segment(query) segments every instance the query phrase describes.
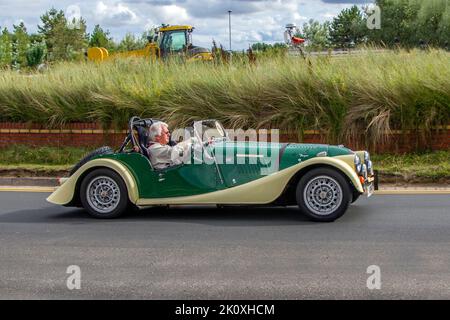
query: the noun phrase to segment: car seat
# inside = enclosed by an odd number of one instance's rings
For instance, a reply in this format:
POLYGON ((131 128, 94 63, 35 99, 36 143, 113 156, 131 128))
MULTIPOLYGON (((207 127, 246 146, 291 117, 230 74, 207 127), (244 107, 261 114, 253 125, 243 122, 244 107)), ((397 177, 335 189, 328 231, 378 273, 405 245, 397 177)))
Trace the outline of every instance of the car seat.
POLYGON ((139 126, 139 127, 136 128, 138 133, 138 140, 139 146, 143 155, 150 159, 150 157, 147 149, 148 145, 149 138, 147 129, 139 126))

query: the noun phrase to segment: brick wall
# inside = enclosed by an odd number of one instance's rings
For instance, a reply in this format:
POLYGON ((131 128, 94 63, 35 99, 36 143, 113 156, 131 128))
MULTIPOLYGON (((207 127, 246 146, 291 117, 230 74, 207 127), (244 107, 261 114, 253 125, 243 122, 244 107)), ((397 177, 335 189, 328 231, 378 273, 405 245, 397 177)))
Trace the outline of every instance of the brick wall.
MULTIPOLYGON (((56 146, 95 147, 105 145, 116 147, 122 143, 126 133, 124 130, 103 130, 100 124, 94 123, 72 123, 58 129, 49 129, 42 125, 37 124, 17 123, 0 123, 0 148, 13 144, 24 144, 32 146, 56 146)), ((368 149, 369 151, 402 153, 420 149, 445 150, 450 150, 450 126, 448 126, 428 139, 423 139, 419 135, 412 133, 404 135, 399 132, 395 132, 384 144, 372 145, 365 146, 360 143, 351 141, 343 142, 345 145, 355 150, 362 149, 368 149)), ((298 141, 298 136, 294 133, 281 133, 280 138, 281 143, 282 142, 327 143, 326 138, 318 132, 314 131, 307 131, 304 136, 303 141, 298 141)))
MULTIPOLYGON (((386 141, 376 144, 365 144, 360 141, 343 141, 338 143, 355 150, 368 150, 372 152, 383 153, 405 153, 417 151, 426 151, 431 150, 435 151, 440 150, 450 150, 450 126, 438 133, 434 133, 431 137, 424 137, 419 134, 413 133, 409 133, 403 134, 398 131, 390 135, 386 141)), ((318 134, 305 134, 302 142, 309 143, 328 143, 325 136, 318 134)), ((281 134, 280 141, 296 142, 298 139, 297 135, 291 134, 281 134)))
POLYGON ((123 140, 126 132, 122 130, 103 130, 100 124, 94 123, 72 123, 68 124, 62 128, 55 128, 49 129, 42 125, 38 124, 16 123, 0 123, 0 148, 13 144, 26 144, 32 146, 71 146, 80 147, 85 146, 92 147, 104 145, 119 145, 123 140))

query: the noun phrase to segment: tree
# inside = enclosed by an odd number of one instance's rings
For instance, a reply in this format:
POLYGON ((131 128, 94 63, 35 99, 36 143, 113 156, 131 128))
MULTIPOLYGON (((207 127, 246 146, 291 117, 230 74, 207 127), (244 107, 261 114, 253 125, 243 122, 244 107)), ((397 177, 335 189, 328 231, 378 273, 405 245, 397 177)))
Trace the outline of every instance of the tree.
POLYGON ((449 12, 450 5, 447 0, 434 0, 432 1, 423 1, 421 4, 417 19, 416 28, 417 32, 416 35, 420 38, 425 40, 428 44, 434 45, 438 45, 441 41, 440 37, 442 32, 448 25, 448 19, 447 22, 443 20, 443 14, 449 12))
POLYGON ((29 36, 26 28, 23 22, 18 25, 13 25, 13 29, 14 29, 12 37, 13 45, 13 56, 14 58, 12 63, 18 67, 23 67, 27 65, 27 61, 26 54, 29 48, 30 42, 29 36))
POLYGON ((42 25, 38 25, 38 33, 42 35, 46 42, 47 50, 50 57, 55 49, 55 44, 57 36, 56 30, 60 24, 65 24, 65 19, 63 10, 59 11, 53 8, 40 17, 42 25))
POLYGON ((259 51, 263 52, 270 51, 274 51, 286 49, 286 44, 277 42, 278 43, 270 44, 265 43, 261 42, 257 42, 259 43, 254 43, 251 47, 252 50, 255 51, 259 51))
POLYGON ((44 42, 44 38, 41 34, 33 33, 29 35, 30 44, 31 43, 40 43, 44 42))
POLYGON ((448 5, 445 10, 445 11, 442 16, 441 23, 440 21, 438 32, 440 45, 445 47, 448 51, 450 47, 449 42, 450 44, 450 5, 448 5))
POLYGON ((254 51, 260 51, 264 52, 268 50, 272 47, 270 44, 262 43, 263 42, 260 42, 252 44, 251 49, 254 51))
POLYGON ((336 47, 347 48, 361 44, 364 40, 366 26, 363 17, 361 10, 355 5, 350 8, 342 10, 337 17, 335 17, 329 27, 330 39, 331 43, 336 47))
POLYGON ((381 9, 382 30, 370 30, 367 34, 370 41, 376 44, 385 44, 390 45, 397 44, 408 47, 417 47, 421 39, 426 44, 445 47, 445 43, 450 41, 450 2, 447 0, 434 0, 430 1, 410 0, 377 0, 376 3, 381 9))
POLYGON ((142 39, 137 39, 134 34, 128 33, 127 32, 125 36, 121 41, 118 46, 118 51, 128 51, 141 49, 145 47, 145 42, 142 41, 142 39))
POLYGON ((275 43, 271 46, 275 49, 286 49, 287 47, 288 46, 284 43, 280 42, 277 42, 275 43))
POLYGON ((47 48, 49 60, 68 60, 76 58, 81 58, 83 55, 81 51, 87 47, 86 23, 81 17, 79 21, 71 21, 75 27, 69 26, 66 18, 62 10, 58 11, 54 7, 41 16, 41 25, 38 26, 39 33, 44 37, 47 48))
POLYGON ((109 49, 113 46, 112 39, 109 35, 110 35, 109 31, 104 31, 99 24, 95 25, 94 29, 91 35, 90 34, 89 46, 92 47, 103 47, 107 49, 109 49))
POLYGON ((0 68, 8 68, 11 66, 12 62, 12 37, 7 28, 5 28, 1 31, 0 38, 0 68))
MULTIPOLYGON (((86 22, 82 17, 77 23, 77 27, 72 28, 65 25, 64 33, 65 33, 61 46, 65 46, 66 50, 66 59, 84 59, 84 52, 87 48, 89 39, 88 35, 86 32, 87 27, 86 26, 86 22)), ((75 21, 72 21, 72 24, 75 24, 75 21)))
POLYGON ((322 24, 314 19, 309 19, 308 23, 304 23, 303 28, 302 37, 308 41, 308 47, 314 50, 322 50, 328 48, 331 44, 329 38, 330 22, 326 21, 326 22, 322 24))

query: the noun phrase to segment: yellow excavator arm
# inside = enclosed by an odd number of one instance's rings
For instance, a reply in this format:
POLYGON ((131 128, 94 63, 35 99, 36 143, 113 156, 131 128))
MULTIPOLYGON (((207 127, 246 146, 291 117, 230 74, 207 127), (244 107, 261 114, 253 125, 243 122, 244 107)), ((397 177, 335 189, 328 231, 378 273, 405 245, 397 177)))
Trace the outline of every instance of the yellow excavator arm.
POLYGON ((153 43, 148 43, 145 48, 142 49, 123 52, 119 52, 110 54, 106 48, 100 47, 92 47, 88 49, 87 54, 88 60, 92 61, 101 62, 113 58, 117 58, 140 57, 149 57, 152 61, 156 61, 160 56, 160 50, 157 44, 153 43))

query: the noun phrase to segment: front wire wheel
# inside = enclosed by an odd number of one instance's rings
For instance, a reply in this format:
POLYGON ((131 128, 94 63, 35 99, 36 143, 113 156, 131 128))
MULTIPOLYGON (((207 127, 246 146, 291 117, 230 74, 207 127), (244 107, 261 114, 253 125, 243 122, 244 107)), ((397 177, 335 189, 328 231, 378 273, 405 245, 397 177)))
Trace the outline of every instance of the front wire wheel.
POLYGON ((349 183, 345 177, 339 171, 329 168, 317 168, 306 173, 300 180, 297 186, 296 194, 297 202, 301 211, 307 215, 312 220, 322 222, 331 222, 342 216, 346 211, 352 199, 352 194, 349 183))
POLYGON ((323 175, 314 178, 309 181, 304 189, 303 195, 303 199, 308 209, 318 215, 322 216, 326 216, 334 212, 340 205, 342 201, 342 189, 338 182, 331 177, 323 175))

